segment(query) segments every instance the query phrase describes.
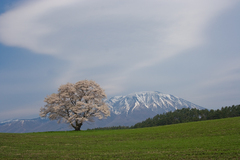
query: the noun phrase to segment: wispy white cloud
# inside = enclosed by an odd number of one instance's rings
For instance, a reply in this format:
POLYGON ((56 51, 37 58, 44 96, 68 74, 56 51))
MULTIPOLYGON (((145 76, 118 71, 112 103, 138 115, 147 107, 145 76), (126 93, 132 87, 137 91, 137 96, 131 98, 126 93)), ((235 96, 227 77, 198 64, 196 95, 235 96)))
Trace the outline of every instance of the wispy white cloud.
POLYGON ((158 64, 167 59, 183 53, 187 50, 200 46, 207 42, 205 35, 205 30, 214 18, 233 5, 237 1, 221 0, 198 0, 194 1, 190 0, 184 0, 180 1, 176 0, 171 1, 159 0, 146 1, 142 0, 115 1, 111 0, 94 1, 80 0, 43 0, 39 1, 28 1, 5 13, 0 16, 0 41, 6 45, 26 48, 39 54, 45 54, 69 61, 70 64, 64 73, 55 78, 57 85, 63 84, 69 81, 76 81, 80 79, 94 79, 104 87, 108 93, 115 94, 122 92, 127 87, 127 83, 132 78, 133 73, 147 67, 158 64))
POLYGON ((45 54, 52 54, 56 53, 55 49, 48 46, 45 47, 41 42, 41 40, 44 36, 46 38, 54 29, 41 22, 41 19, 54 9, 59 9, 57 8, 66 7, 69 3, 69 5, 74 1, 72 0, 67 1, 63 0, 58 1, 54 0, 48 1, 45 0, 41 1, 24 1, 17 6, 13 9, 0 16, 0 28, 1 26, 0 32, 1 36, 0 37, 1 42, 5 44, 10 46, 14 46, 26 48, 38 53, 45 54))

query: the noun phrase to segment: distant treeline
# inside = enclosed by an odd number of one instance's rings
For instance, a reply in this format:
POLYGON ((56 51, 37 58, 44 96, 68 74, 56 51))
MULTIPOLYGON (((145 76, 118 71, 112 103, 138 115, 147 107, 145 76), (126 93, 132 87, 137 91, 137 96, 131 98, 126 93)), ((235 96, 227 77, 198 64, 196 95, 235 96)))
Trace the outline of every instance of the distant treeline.
POLYGON ((232 105, 234 106, 224 107, 220 108, 222 109, 212 110, 206 110, 208 109, 203 110, 199 110, 194 108, 190 109, 191 108, 185 108, 173 111, 168 112, 163 114, 158 114, 152 118, 149 118, 145 120, 130 127, 126 126, 119 126, 107 127, 91 129, 92 130, 103 130, 122 129, 141 128, 145 127, 149 127, 166 125, 173 124, 190 122, 197 121, 208 120, 225 118, 234 117, 240 116, 240 105, 232 105))
POLYGON ((137 128, 148 127, 165 125, 181 123, 197 121, 208 120, 226 118, 231 117, 235 117, 240 116, 240 105, 235 106, 234 104, 233 106, 229 107, 222 107, 221 110, 217 109, 218 110, 210 110, 204 109, 206 110, 200 110, 193 108, 192 109, 188 108, 184 108, 179 110, 175 110, 174 112, 170 112, 172 111, 163 114, 157 115, 152 118, 149 118, 144 121, 143 121, 140 123, 138 123, 131 127, 132 128, 137 128))

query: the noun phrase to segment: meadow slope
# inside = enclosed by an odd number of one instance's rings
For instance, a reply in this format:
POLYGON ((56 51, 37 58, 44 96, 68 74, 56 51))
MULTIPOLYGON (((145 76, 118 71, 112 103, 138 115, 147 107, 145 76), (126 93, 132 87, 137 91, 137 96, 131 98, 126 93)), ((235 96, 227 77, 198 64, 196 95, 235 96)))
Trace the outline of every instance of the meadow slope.
POLYGON ((47 132, 16 134, 18 133, 0 133, 0 159, 240 159, 240 117, 233 118, 230 118, 196 122, 185 123, 147 128, 115 130, 99 130, 56 132, 47 132))

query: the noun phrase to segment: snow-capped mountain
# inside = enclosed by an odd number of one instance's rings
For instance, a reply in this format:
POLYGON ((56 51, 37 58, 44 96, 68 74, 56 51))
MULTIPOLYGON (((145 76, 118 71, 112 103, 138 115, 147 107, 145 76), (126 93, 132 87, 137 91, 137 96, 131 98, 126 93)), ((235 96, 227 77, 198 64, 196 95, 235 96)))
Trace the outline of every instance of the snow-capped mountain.
POLYGON ((181 98, 168 94, 160 93, 162 92, 152 91, 148 91, 144 92, 139 92, 130 94, 126 96, 117 96, 110 98, 107 102, 109 105, 109 107, 113 113, 117 115, 124 114, 128 115, 134 113, 134 112, 143 110, 147 109, 147 110, 155 112, 156 114, 160 114, 166 112, 173 111, 177 109, 188 108, 190 108, 205 109, 202 107, 194 104, 181 98))
MULTIPOLYGON (((124 96, 116 96, 109 99, 106 102, 109 106, 111 112, 111 116, 106 119, 98 120, 92 123, 85 122, 82 127, 83 130, 90 128, 104 127, 117 126, 121 125, 124 126, 130 126, 142 121, 146 120, 148 118, 153 118, 156 114, 160 114, 178 109, 189 108, 206 109, 202 107, 185 100, 169 94, 165 94, 160 92, 154 91, 147 91, 145 92, 140 92, 134 93, 124 96)), ((57 124, 57 121, 51 121, 47 119, 43 118, 36 118, 34 119, 19 119, 11 120, 0 122, 0 132, 18 133, 31 132, 55 131, 74 130, 67 124, 57 124)))

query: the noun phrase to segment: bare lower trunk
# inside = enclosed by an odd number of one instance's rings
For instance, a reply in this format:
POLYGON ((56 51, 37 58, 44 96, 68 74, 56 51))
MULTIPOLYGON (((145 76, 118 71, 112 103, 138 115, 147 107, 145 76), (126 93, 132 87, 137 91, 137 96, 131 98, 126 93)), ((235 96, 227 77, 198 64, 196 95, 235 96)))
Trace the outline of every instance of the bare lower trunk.
POLYGON ((81 126, 76 126, 75 129, 75 131, 80 131, 81 126))
POLYGON ((77 124, 79 123, 77 123, 74 127, 74 125, 71 126, 76 130, 74 131, 80 131, 82 129, 80 129, 82 125, 82 123, 77 124))

